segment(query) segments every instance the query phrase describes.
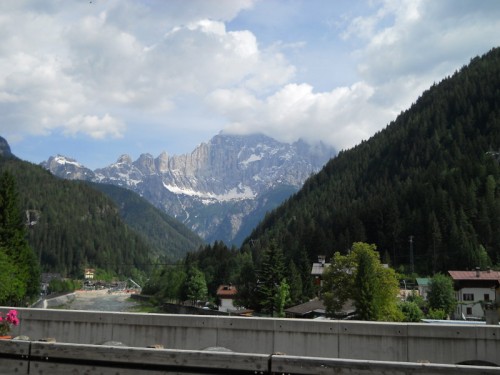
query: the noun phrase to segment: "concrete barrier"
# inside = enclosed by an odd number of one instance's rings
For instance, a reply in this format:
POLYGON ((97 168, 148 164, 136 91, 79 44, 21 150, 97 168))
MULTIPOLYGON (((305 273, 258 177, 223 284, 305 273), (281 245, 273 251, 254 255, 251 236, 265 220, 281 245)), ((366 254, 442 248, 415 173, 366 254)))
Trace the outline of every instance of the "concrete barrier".
POLYGON ((30 374, 49 374, 53 375, 82 374, 143 374, 147 375, 188 373, 193 374, 233 374, 237 375, 262 374, 268 373, 269 365, 269 355, 217 352, 187 351, 105 346, 66 344, 50 344, 33 342, 31 347, 30 364, 30 374))
POLYGON ((191 351, 113 346, 34 342, 25 341, 21 342, 3 340, 0 344, 0 373, 4 375, 33 374, 65 375, 70 374, 130 375, 203 374, 260 375, 268 374, 311 375, 333 374, 342 375, 346 374, 395 375, 410 374, 433 375, 447 374, 451 375, 500 374, 500 367, 486 367, 379 361, 322 358, 297 356, 252 354, 210 351, 191 351))
POLYGON ((354 374, 359 375, 387 375, 420 374, 431 375, 446 374, 451 375, 500 374, 500 368, 496 367, 468 366, 437 364, 379 361, 340 359, 301 357, 279 356, 272 356, 270 373, 277 374, 326 375, 326 374, 345 375, 350 375, 354 374))
POLYGON ((24 341, 0 340, 0 374, 28 374, 29 369, 28 362, 29 364, 30 342, 24 341))
POLYGON ((446 325, 344 321, 319 321, 296 319, 247 318, 235 317, 150 314, 24 309, 17 309, 21 322, 13 331, 13 335, 27 335, 33 340, 53 336, 58 342, 84 344, 96 344, 108 341, 118 341, 133 347, 144 347, 159 344, 168 349, 183 350, 201 350, 207 347, 225 347, 235 352, 258 354, 284 353, 291 356, 296 356, 403 362, 424 362, 448 364, 479 363, 500 366, 500 326, 476 325, 446 325))

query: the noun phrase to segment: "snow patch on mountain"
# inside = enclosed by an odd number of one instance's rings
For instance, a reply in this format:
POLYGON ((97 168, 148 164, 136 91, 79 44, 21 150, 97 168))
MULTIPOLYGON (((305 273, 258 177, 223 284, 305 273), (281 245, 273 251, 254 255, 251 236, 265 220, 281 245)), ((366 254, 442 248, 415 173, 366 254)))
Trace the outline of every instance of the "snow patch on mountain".
POLYGON ((220 202, 235 201, 246 199, 254 199, 256 195, 249 186, 238 186, 238 188, 233 188, 223 194, 218 194, 206 192, 196 191, 192 189, 184 188, 180 188, 179 186, 163 183, 163 185, 166 189, 175 194, 180 194, 185 195, 191 197, 196 197, 201 199, 204 204, 210 204, 216 201, 220 202))

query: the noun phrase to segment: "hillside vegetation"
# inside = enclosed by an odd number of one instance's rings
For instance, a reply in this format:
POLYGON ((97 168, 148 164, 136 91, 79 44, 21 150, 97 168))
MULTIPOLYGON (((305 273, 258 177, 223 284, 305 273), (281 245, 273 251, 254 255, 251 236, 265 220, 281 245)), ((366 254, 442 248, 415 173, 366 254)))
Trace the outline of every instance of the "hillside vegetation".
POLYGON ((93 183, 89 183, 91 187, 102 192, 112 199, 119 208, 120 214, 124 222, 142 236, 151 249, 158 255, 171 261, 179 260, 185 256, 188 251, 194 251, 204 244, 202 239, 180 222, 155 207, 149 202, 130 190, 112 185, 93 183))
POLYGON ((178 258, 199 246, 195 236, 189 236, 180 224, 177 229, 182 230, 183 235, 175 235, 170 224, 166 224, 162 214, 158 214, 140 198, 132 198, 128 196, 129 192, 123 193, 128 197, 121 199, 115 198, 120 207, 106 195, 83 182, 69 181, 57 178, 39 166, 11 157, 0 157, 0 172, 8 171, 14 176, 19 194, 20 206, 30 215, 25 218, 31 222, 28 233, 28 240, 41 264, 42 272, 59 272, 67 276, 82 277, 85 267, 98 268, 112 274, 128 276, 133 275, 138 271, 147 273, 151 268, 151 264, 160 258, 178 258), (135 226, 141 233, 126 224, 127 220, 135 222, 135 226), (148 231, 142 230, 140 226, 149 225, 148 231), (122 219, 121 214, 129 219, 122 219))
POLYGON ((272 241, 282 248, 289 259, 297 258, 305 249, 311 262, 320 254, 330 256, 337 251, 345 254, 354 242, 375 243, 383 259, 395 266, 405 266, 407 271, 412 269, 410 248, 413 248, 414 269, 422 274, 428 274, 449 269, 464 269, 500 263, 500 58, 500 49, 496 48, 483 56, 472 59, 469 65, 429 89, 406 111, 400 114, 394 122, 368 140, 349 150, 342 152, 328 163, 322 171, 308 180, 300 191, 267 216, 244 243, 244 248, 252 249, 255 255, 272 241))

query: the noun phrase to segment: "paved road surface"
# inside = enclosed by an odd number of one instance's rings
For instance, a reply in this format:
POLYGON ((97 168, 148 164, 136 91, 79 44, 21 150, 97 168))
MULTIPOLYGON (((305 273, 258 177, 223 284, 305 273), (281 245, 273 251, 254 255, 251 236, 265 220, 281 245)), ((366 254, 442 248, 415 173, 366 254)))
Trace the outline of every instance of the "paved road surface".
POLYGON ((106 290, 99 290, 97 291, 76 291, 76 297, 74 301, 66 305, 65 309, 76 310, 112 311, 123 312, 129 311, 139 304, 130 300, 130 293, 116 292, 110 293, 106 290))

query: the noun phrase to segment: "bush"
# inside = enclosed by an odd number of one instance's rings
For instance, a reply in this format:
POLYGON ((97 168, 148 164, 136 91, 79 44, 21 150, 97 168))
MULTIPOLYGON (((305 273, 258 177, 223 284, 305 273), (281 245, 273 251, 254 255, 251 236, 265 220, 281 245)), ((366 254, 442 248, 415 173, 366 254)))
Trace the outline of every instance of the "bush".
POLYGON ((444 320, 447 319, 447 312, 442 309, 436 309, 430 308, 428 313, 427 316, 430 319, 440 320, 444 320))
POLYGON ((408 322, 420 322, 424 315, 422 311, 419 307, 417 303, 412 301, 406 301, 399 304, 399 307, 404 316, 404 317, 403 321, 408 322))

